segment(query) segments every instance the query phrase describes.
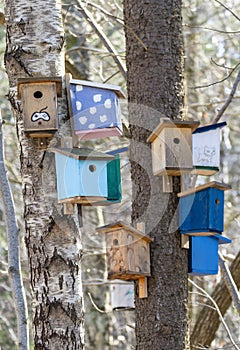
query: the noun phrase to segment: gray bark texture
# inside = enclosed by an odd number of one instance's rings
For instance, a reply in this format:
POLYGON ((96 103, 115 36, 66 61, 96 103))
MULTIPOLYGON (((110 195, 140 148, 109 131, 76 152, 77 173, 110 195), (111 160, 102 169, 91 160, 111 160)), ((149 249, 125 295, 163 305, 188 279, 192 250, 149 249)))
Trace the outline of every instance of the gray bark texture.
POLYGON ((150 147, 145 141, 152 130, 158 125, 161 117, 168 117, 172 119, 181 119, 183 106, 183 42, 181 29, 182 25, 181 8, 182 2, 170 0, 157 0, 144 1, 124 0, 124 7, 126 38, 126 49, 128 80, 129 117, 130 121, 131 139, 130 156, 132 172, 133 189, 132 222, 146 222, 146 233, 153 237, 154 241, 151 245, 151 261, 152 277, 148 279, 148 299, 136 299, 136 326, 137 350, 181 350, 189 348, 188 333, 187 310, 188 287, 187 278, 187 251, 181 248, 177 214, 178 200, 176 194, 179 190, 179 178, 175 177, 173 182, 174 192, 169 194, 162 192, 162 181, 160 177, 154 177, 152 173, 152 165, 150 147))
MULTIPOLYGON (((61 6, 61 0, 44 1, 6 0, 5 5, 6 27, 6 44, 5 63, 10 85, 9 97, 16 120, 16 125, 19 144, 24 205, 25 235, 25 240, 28 252, 30 272, 30 281, 33 297, 32 303, 33 309, 34 350, 51 350, 62 349, 75 350, 84 348, 83 304, 80 265, 82 254, 80 231, 77 216, 63 216, 62 206, 57 204, 56 187, 56 178, 54 166, 54 158, 51 153, 36 147, 36 142, 24 132, 22 106, 16 95, 17 78, 41 76, 47 77, 58 76, 64 78, 64 60, 63 49, 64 35, 62 23, 61 6)), ((64 93, 63 98, 58 100, 60 128, 50 142, 50 146, 58 146, 60 142, 59 138, 69 132, 68 123, 65 123, 68 118, 64 93)))

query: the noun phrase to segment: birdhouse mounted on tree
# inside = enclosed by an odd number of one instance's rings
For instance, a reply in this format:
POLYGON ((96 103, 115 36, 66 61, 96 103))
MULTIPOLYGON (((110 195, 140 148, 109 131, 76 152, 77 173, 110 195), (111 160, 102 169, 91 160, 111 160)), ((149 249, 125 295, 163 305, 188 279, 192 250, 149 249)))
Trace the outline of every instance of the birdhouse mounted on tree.
POLYGON ((56 167, 58 199, 60 203, 67 203, 88 205, 103 201, 107 201, 108 195, 107 164, 111 161, 115 159, 115 157, 92 149, 84 148, 56 148, 49 150, 55 153, 56 167))
POLYGON ((189 242, 190 246, 188 252, 188 271, 190 275, 213 275, 218 274, 218 249, 220 244, 231 243, 231 240, 218 234, 212 236, 199 237, 191 236, 189 242))
POLYGON ((192 132, 198 127, 199 123, 198 121, 175 121, 165 118, 161 118, 160 123, 153 131, 151 135, 148 137, 147 142, 151 143, 152 151, 152 162, 153 174, 159 176, 169 175, 172 176, 178 176, 185 172, 189 172, 193 169, 192 156, 192 132))
POLYGON ((223 127, 228 124, 225 122, 215 124, 201 127, 199 127, 193 132, 192 139, 193 157, 194 173, 200 175, 207 175, 209 176, 215 174, 219 170, 220 160, 220 132, 223 127))
POLYGON ((121 111, 120 112, 119 98, 126 98, 119 86, 97 83, 68 78, 67 84, 68 98, 70 109, 70 113, 72 117, 72 125, 73 131, 79 139, 83 140, 115 136, 121 136, 122 132, 121 111))
POLYGON ((232 187, 226 184, 215 182, 214 181, 185 191, 178 194, 179 200, 179 207, 180 233, 195 236, 202 236, 213 235, 216 233, 222 233, 224 229, 224 191, 228 190, 232 187))
POLYGON ((62 95, 62 77, 36 77, 34 78, 22 78, 18 79, 18 98, 22 101, 24 124, 24 131, 29 134, 30 137, 37 138, 43 138, 52 137, 53 134, 58 128, 57 97, 62 95))
POLYGON ((135 308, 134 303, 134 286, 133 282, 124 282, 120 280, 116 280, 116 283, 111 285, 110 286, 111 305, 113 310, 132 310, 135 308))
POLYGON ((107 260, 108 278, 111 279, 134 280, 145 281, 145 277, 149 276, 151 275, 150 266, 150 243, 152 239, 141 231, 129 225, 119 221, 115 223, 97 228, 97 232, 105 234, 107 260))

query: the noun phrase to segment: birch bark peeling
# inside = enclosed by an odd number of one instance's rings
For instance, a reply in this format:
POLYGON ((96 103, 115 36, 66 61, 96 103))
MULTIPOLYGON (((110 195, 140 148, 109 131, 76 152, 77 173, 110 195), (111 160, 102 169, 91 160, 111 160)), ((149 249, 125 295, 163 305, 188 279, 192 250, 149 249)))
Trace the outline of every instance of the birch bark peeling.
MULTIPOLYGON (((15 117, 20 151, 21 173, 23 185, 24 213, 26 235, 25 240, 28 251, 30 270, 30 282, 33 293, 33 303, 34 350, 61 349, 75 350, 84 348, 83 301, 80 264, 82 253, 80 230, 77 218, 73 216, 63 216, 62 205, 57 205, 56 182, 54 164, 54 156, 49 152, 37 149, 33 140, 24 133, 22 107, 16 96, 16 83, 18 78, 23 77, 46 76, 64 76, 63 35, 63 28, 61 14, 61 0, 38 0, 33 2, 20 0, 5 0, 6 26, 6 36, 7 46, 5 56, 5 64, 9 78, 10 88, 9 97, 15 117)), ((64 135, 66 130, 70 134, 70 127, 62 122, 67 117, 66 100, 63 93, 63 98, 58 100, 60 125, 60 129, 51 140, 51 145, 59 145, 59 135, 64 135)))

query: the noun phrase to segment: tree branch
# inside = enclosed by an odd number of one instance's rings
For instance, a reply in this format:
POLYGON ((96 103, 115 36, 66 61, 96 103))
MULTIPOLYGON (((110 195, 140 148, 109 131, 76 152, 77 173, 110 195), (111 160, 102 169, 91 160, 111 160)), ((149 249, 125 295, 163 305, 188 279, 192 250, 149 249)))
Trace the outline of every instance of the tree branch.
POLYGON ((2 120, 0 115, 0 190, 1 196, 3 200, 3 204, 5 215, 7 228, 8 238, 8 270, 10 278, 12 285, 12 290, 15 303, 17 321, 18 329, 18 340, 19 350, 29 350, 28 322, 27 307, 26 302, 22 279, 20 262, 19 253, 19 232, 16 221, 15 214, 11 192, 6 173, 6 170, 4 164, 3 155, 2 120))

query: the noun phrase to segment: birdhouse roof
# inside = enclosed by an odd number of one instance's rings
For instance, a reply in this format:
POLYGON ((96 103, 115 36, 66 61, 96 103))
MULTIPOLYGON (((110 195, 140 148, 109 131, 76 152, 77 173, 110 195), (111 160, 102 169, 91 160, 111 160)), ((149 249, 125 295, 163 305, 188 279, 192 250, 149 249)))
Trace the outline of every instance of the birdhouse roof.
POLYGON ((223 122, 219 123, 203 126, 196 129, 193 133, 193 134, 202 133, 212 130, 217 130, 215 129, 221 128, 227 125, 227 123, 226 122, 223 122))
POLYGON ((60 97, 62 96, 62 77, 33 77, 29 78, 19 78, 17 82, 18 88, 18 99, 21 99, 21 85, 24 84, 31 84, 50 83, 56 83, 56 86, 57 96, 60 97))
POLYGON ((69 82, 70 84, 81 85, 91 87, 93 87, 101 89, 110 90, 116 93, 116 95, 120 98, 126 98, 126 97, 122 90, 120 86, 113 85, 101 83, 88 81, 72 79, 71 78, 69 82))
POLYGON ((217 240, 218 238, 218 244, 227 244, 232 242, 231 239, 228 238, 223 236, 220 234, 215 234, 214 236, 217 240))
POLYGON ((199 125, 199 122, 197 121, 188 121, 172 120, 168 118, 161 118, 160 121, 159 125, 155 128, 149 137, 148 136, 147 142, 151 143, 157 138, 164 128, 188 128, 192 129, 192 131, 196 129, 199 125))
POLYGON ((121 221, 119 221, 114 223, 100 227, 96 228, 96 231, 100 233, 106 233, 115 232, 119 230, 123 229, 132 233, 149 243, 153 241, 153 239, 149 236, 145 234, 141 231, 133 227, 132 226, 121 221))
POLYGON ((64 155, 70 157, 80 160, 92 159, 97 160, 110 160, 108 161, 115 159, 115 157, 111 155, 107 154, 88 148, 52 148, 48 151, 64 155))
POLYGON ((231 186, 224 183, 216 182, 217 181, 213 181, 202 185, 200 185, 194 188, 189 189, 185 191, 181 192, 177 194, 178 197, 182 197, 193 194, 194 193, 210 188, 216 188, 224 191, 227 190, 231 189, 231 186))

